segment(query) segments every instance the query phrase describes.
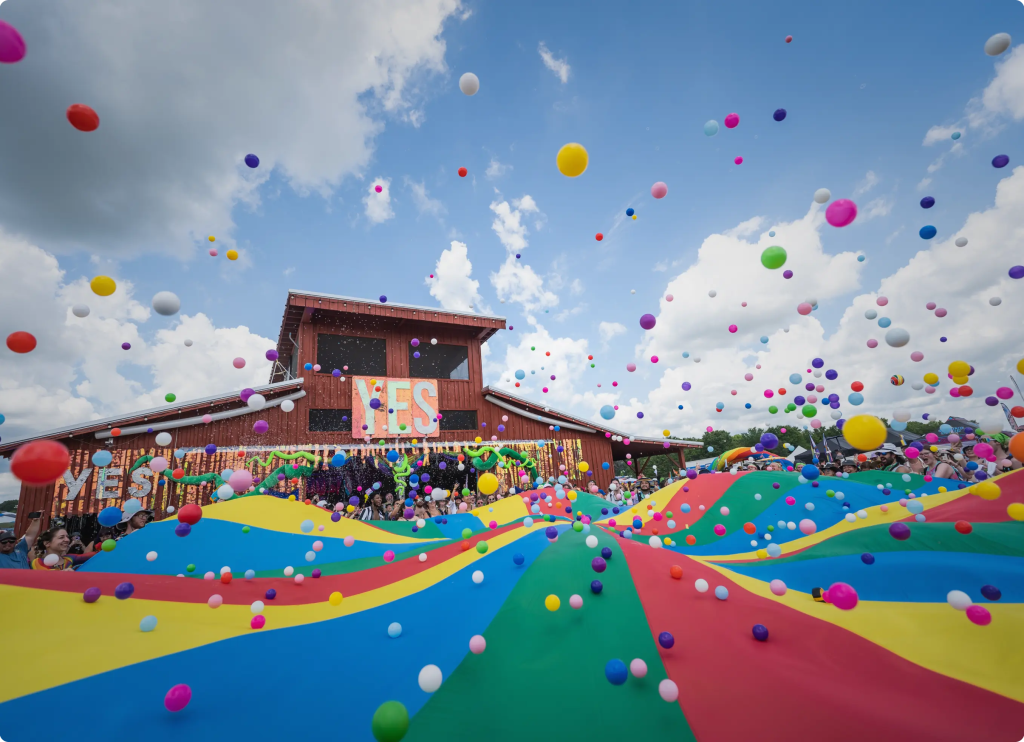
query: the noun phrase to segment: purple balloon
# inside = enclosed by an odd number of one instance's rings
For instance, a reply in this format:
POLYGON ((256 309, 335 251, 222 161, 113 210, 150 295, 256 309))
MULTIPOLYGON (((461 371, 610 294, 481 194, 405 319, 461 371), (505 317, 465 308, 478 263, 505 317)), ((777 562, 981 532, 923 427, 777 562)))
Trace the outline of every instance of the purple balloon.
POLYGON ((275 349, 267 350, 265 355, 268 361, 276 361, 279 357, 279 352, 275 349))
POLYGON ((129 350, 131 347, 130 343, 126 342, 123 342, 121 346, 123 350, 129 350))
POLYGON ((339 378, 341 375, 341 371, 338 369, 334 369, 332 372, 332 376, 335 378, 339 378))
POLYGON ((652 329, 656 324, 656 318, 651 314, 644 314, 640 319, 640 324, 643 329, 648 330, 652 329))
POLYGON ((998 405, 999 401, 996 396, 988 396, 985 400, 986 405, 990 406, 994 406, 998 405))
POLYGON ((215 454, 217 450, 217 446, 211 443, 206 445, 204 450, 207 455, 211 455, 215 454))
POLYGON ((890 524, 889 532, 892 537, 898 540, 906 540, 911 536, 910 528, 905 523, 899 522, 890 524))
POLYGON ((690 383, 691 382, 683 382, 682 385, 682 390, 685 391, 689 391, 692 387, 690 383))
POLYGON ((420 343, 420 342, 417 338, 413 338, 410 342, 410 343, 413 347, 417 347, 420 343))
POLYGON ((592 568, 594 571, 599 573, 604 572, 607 566, 605 559, 601 557, 595 557, 592 561, 592 568))
POLYGON ((760 439, 760 444, 766 449, 771 450, 775 448, 779 445, 779 440, 777 436, 769 432, 765 432, 760 439))
POLYGON ((183 522, 179 522, 175 529, 175 534, 180 537, 185 537, 189 535, 191 531, 191 525, 187 523, 183 522))
POLYGON ((374 398, 370 400, 370 405, 371 409, 376 410, 381 407, 381 403, 379 399, 374 398))
POLYGON ((819 358, 812 359, 812 367, 819 369, 823 367, 824 363, 823 359, 819 358))
POLYGON ((1008 274, 1011 278, 1015 279, 1019 279, 1024 278, 1024 265, 1019 265, 1011 267, 1008 274))
POLYGON ((240 398, 243 403, 246 403, 250 396, 251 396, 256 392, 251 388, 244 388, 240 394, 240 398))
POLYGON ((1009 157, 1004 154, 1002 155, 998 155, 992 159, 992 163, 993 167, 998 168, 1002 168, 1006 166, 1009 162, 1009 157))
POLYGON ((117 585, 115 589, 115 597, 120 600, 124 600, 132 596, 135 589, 132 583, 128 582, 124 582, 117 585))
POLYGON ((794 274, 792 270, 786 269, 783 274, 784 279, 788 279, 792 278, 794 274))
POLYGON ((263 420, 257 420, 253 425, 253 429, 254 433, 261 435, 266 433, 269 429, 269 425, 267 421, 263 420))
POLYGON ((101 595, 101 589, 98 587, 89 587, 83 594, 83 600, 87 603, 93 603, 97 601, 101 595))

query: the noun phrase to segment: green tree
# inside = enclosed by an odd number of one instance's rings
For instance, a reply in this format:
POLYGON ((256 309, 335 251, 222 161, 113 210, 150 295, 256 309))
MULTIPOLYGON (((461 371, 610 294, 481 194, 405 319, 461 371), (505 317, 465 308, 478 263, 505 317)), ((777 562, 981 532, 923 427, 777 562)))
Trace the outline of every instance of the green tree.
POLYGON ((0 512, 16 512, 18 505, 19 500, 8 500, 0 502, 0 512))

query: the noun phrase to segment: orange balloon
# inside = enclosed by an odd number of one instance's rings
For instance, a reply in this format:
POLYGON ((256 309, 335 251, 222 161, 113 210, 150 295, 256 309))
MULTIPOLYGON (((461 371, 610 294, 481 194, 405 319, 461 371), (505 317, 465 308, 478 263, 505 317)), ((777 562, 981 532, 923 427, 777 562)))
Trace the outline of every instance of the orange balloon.
POLYGON ((743 525, 744 531, 748 534, 754 534, 756 531, 756 527, 753 523, 749 522, 743 525))
POLYGON ((1024 461, 1024 433, 1018 433, 1009 441, 1009 452, 1013 458, 1019 461, 1024 461))
POLYGON ((682 568, 678 565, 672 565, 670 569, 670 574, 672 578, 677 580, 682 578, 683 572, 682 568))
POLYGON ((686 536, 686 541, 688 545, 694 545, 696 541, 695 537, 691 534, 686 536))
POLYGON ((469 550, 471 546, 469 542, 467 541, 462 541, 461 543, 461 547, 462 551, 467 551, 469 550))

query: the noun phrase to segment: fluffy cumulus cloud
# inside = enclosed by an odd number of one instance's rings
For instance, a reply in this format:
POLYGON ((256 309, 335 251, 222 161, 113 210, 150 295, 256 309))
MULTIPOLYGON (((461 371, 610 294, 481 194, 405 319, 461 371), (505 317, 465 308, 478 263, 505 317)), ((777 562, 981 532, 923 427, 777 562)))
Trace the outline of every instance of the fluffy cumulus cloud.
POLYGON ((378 177, 368 186, 366 194, 363 198, 365 217, 373 224, 379 224, 393 218, 395 214, 391 205, 390 187, 391 179, 378 177), (378 187, 382 188, 380 192, 376 192, 378 187))
POLYGON ((483 305, 483 301, 478 291, 479 281, 472 279, 472 264, 468 258, 468 249, 465 243, 452 240, 450 248, 443 251, 435 266, 433 279, 427 279, 430 293, 441 305, 444 309, 455 311, 468 312, 477 309, 486 313, 490 313, 490 308, 483 305))
MULTIPOLYGON (((816 207, 799 222, 774 226, 777 238, 790 251, 787 266, 795 270, 793 290, 779 290, 770 283, 782 277, 765 271, 755 259, 766 242, 746 243, 715 234, 704 242, 696 263, 668 286, 676 301, 662 302, 657 324, 638 349, 638 373, 647 374, 657 384, 645 399, 622 403, 616 422, 625 429, 653 432, 652 426, 697 436, 707 425, 734 430, 772 423, 808 424, 791 415, 768 415, 770 403, 782 408, 811 381, 840 396, 843 416, 866 412, 891 418, 897 409, 909 410, 918 421, 924 412, 939 420, 953 414, 975 420, 988 428, 1006 427, 1000 408, 987 406, 983 400, 1008 383, 1008 376, 1024 352, 1007 340, 1007 327, 1016 326, 1024 308, 1021 281, 1008 277, 1009 268, 1023 263, 1024 237, 1018 217, 1024 207, 1024 166, 999 182, 993 207, 968 216, 962 228, 944 240, 931 241, 870 293, 861 293, 851 300, 834 331, 826 331, 815 315, 799 316, 794 304, 812 295, 822 303, 857 286, 859 265, 850 253, 827 255, 821 241, 828 234, 816 207), (977 369, 971 380, 975 396, 958 399, 950 396, 946 369, 953 360, 966 360, 977 369), (878 322, 883 317, 910 334, 910 342, 903 347, 890 347, 878 322), (806 373, 817 356, 840 375, 834 383, 806 373), (928 372, 938 373, 942 383, 934 394, 912 388, 928 372), (865 404, 853 407, 847 400, 854 380, 864 383, 865 404), (763 391, 785 387, 789 394, 766 399, 763 391), (940 318, 926 306, 932 302, 949 313, 940 318), (907 383, 896 387, 889 382, 893 374, 903 375, 907 383), (646 411, 647 428, 636 419, 635 412, 646 411), (788 381, 793 372, 802 376, 799 386, 788 381), (954 245, 959 236, 969 239, 965 248, 954 245), (913 352, 924 353, 922 362, 912 361, 913 352), (728 333, 728 324, 739 325, 737 334, 728 333), (724 402, 724 412, 715 412, 716 402, 724 402), (707 297, 710 288, 717 288, 717 298, 707 297), (693 386, 689 392, 680 387, 685 380, 693 386), (648 360, 655 353, 661 357, 656 365, 648 360), (877 348, 868 347, 868 340, 878 340, 877 348)), ((826 426, 833 421, 819 402, 818 417, 826 426)))
POLYGON ((540 228, 543 222, 539 208, 530 194, 519 199, 495 201, 489 207, 496 214, 491 226, 506 250, 506 259, 497 272, 491 272, 490 279, 500 300, 520 303, 528 312, 553 307, 558 304, 558 296, 544 286, 543 278, 522 258, 517 258, 528 246, 527 236, 529 231, 525 222, 532 215, 535 220, 535 228, 540 228))
POLYGON ((56 257, 25 241, 0 234, 0 276, 18 287, 18 292, 0 292, 0 333, 5 337, 16 330, 31 332, 37 339, 37 348, 29 354, 15 354, 4 348, 0 356, 0 410, 6 417, 2 432, 5 440, 78 422, 165 404, 162 397, 170 391, 183 401, 268 382, 270 367, 263 354, 277 343, 249 331, 246 327, 218 328, 204 315, 183 313, 171 319, 172 327, 152 332, 149 323, 155 320, 148 303, 135 299, 131 283, 119 281, 117 291, 107 298, 94 295, 84 278, 67 284, 56 257), (77 304, 87 304, 91 313, 85 318, 76 317, 70 309, 77 304), (239 356, 248 360, 243 370, 233 368, 232 359, 239 356), (191 348, 184 347, 186 337, 194 341, 191 348), (130 350, 121 350, 124 342, 130 343, 130 350))
POLYGON ((545 66, 564 84, 568 82, 571 72, 571 68, 566 58, 556 58, 543 41, 539 43, 538 51, 545 66))
POLYGON ((371 160, 375 138, 387 119, 420 123, 427 79, 446 72, 443 24, 460 9, 458 0, 394 0, 385 14, 373 4, 249 2, 241 16, 231 5, 189 0, 167 4, 104 0, 86 6, 73 0, 47 0, 44 13, 34 4, 8 4, 4 18, 20 29, 31 51, 27 58, 4 75, 4 116, 0 117, 0 139, 19 145, 0 149, 0 224, 51 251, 82 248, 124 254, 152 249, 186 256, 196 252, 198 239, 207 234, 230 237, 234 205, 259 206, 258 187, 276 170, 297 192, 329 196, 346 176, 359 176, 371 160), (62 114, 70 100, 89 104, 100 114, 100 128, 91 134, 73 130, 62 114), (260 156, 260 167, 252 171, 242 163, 247 152, 260 156))
POLYGON ((501 177, 509 170, 513 169, 513 165, 504 164, 499 161, 496 157, 492 157, 485 172, 486 177, 490 179, 495 179, 501 177))

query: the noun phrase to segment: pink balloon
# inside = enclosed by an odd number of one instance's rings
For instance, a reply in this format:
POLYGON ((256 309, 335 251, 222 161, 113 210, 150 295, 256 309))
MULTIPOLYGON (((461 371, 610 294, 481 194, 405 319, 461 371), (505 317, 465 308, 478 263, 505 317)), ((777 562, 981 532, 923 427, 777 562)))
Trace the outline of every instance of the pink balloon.
POLYGON ((786 504, 791 506, 795 505, 796 499, 792 496, 787 496, 785 499, 786 504))
POLYGON ((725 117, 724 122, 726 128, 731 129, 735 128, 739 124, 740 118, 737 113, 730 113, 725 117))
POLYGON ((831 225, 838 228, 847 226, 853 222, 857 216, 858 210, 856 205, 852 200, 846 199, 839 199, 830 203, 826 210, 826 221, 831 225))
POLYGON ((470 651, 474 654, 480 654, 484 652, 486 648, 486 639, 481 635, 476 635, 471 638, 469 644, 470 651))
POLYGON ((935 302, 929 302, 926 304, 926 308, 930 311, 935 309, 937 305, 936 304, 935 302))
POLYGON ((934 444, 938 442, 938 436, 934 433, 930 432, 925 435, 926 441, 931 444, 934 444))
POLYGON ((674 296, 671 294, 669 294, 665 296, 666 300, 666 301, 671 302, 674 300, 674 296))
POLYGON ((802 519, 798 525, 800 531, 806 535, 810 535, 816 532, 817 528, 815 522, 809 519, 802 519))
POLYGON ((661 681, 658 688, 660 697, 665 701, 670 703, 677 701, 679 694, 678 687, 675 682, 667 678, 661 681))
POLYGON ((777 596, 785 595, 787 591, 787 585, 780 579, 773 579, 769 586, 772 593, 777 596))
POLYGON ((820 420, 816 419, 812 419, 810 424, 812 428, 813 428, 817 429, 821 427, 821 423, 820 420))
POLYGON ((797 310, 799 314, 804 315, 809 315, 813 309, 812 305, 806 302, 803 302, 798 305, 797 310))
POLYGON ((1013 391, 1008 387, 1004 387, 997 388, 996 392, 996 396, 1000 399, 1004 400, 1009 399, 1013 396, 1013 391))
POLYGON ((641 658, 634 658, 630 664, 630 672, 634 677, 641 678, 645 677, 648 671, 647 665, 641 658))
POLYGON ((966 609, 967 618, 973 623, 980 626, 984 626, 991 623, 991 615, 988 609, 980 605, 973 604, 966 609))
POLYGON ((982 442, 974 445, 974 452, 976 456, 984 459, 988 459, 988 457, 993 455, 993 447, 987 443, 982 442))
POLYGON ((0 21, 0 63, 5 63, 10 64, 19 62, 25 56, 26 50, 25 42, 19 32, 12 26, 4 21, 0 21))
POLYGON ((741 156, 737 156, 734 160, 734 164, 739 165, 743 163, 743 157, 741 156))
POLYGON ((873 348, 877 347, 878 343, 879 342, 875 339, 869 339, 866 344, 868 348, 873 348))
POLYGON ((631 362, 627 364, 626 369, 629 372, 635 372, 636 368, 636 364, 631 362))
POLYGON ((236 357, 233 361, 233 366, 237 369, 241 369, 245 367, 246 363, 245 359, 240 357, 236 357))
POLYGON ((828 590, 829 601, 838 608, 842 610, 850 610, 857 606, 859 598, 855 589, 847 583, 837 582, 832 585, 828 590))
POLYGON ((210 256, 215 257, 219 256, 218 255, 218 250, 214 248, 210 248, 208 252, 210 256))
POLYGON ((652 363, 658 363, 659 359, 658 356, 654 355, 652 355, 650 360, 651 360, 652 363))
POLYGON ((924 356, 923 352, 917 351, 911 352, 911 360, 915 362, 919 362, 923 360, 924 356))
POLYGON ((192 692, 190 687, 185 684, 179 684, 172 687, 167 693, 164 700, 165 707, 172 712, 177 712, 185 708, 191 700, 192 692))
POLYGON ((951 444, 959 443, 961 439, 960 436, 954 433, 950 433, 947 437, 947 441, 951 444))
POLYGON ((946 316, 948 311, 944 308, 941 308, 941 307, 936 309, 934 313, 937 317, 941 318, 946 316))
POLYGON ((879 306, 886 306, 888 303, 888 298, 883 296, 879 296, 876 300, 876 304, 879 306))
POLYGON ((766 389, 764 392, 764 396, 767 398, 772 398, 774 395, 774 391, 770 389, 766 389))
POLYGON ((732 325, 729 325, 728 329, 730 333, 735 333, 738 331, 738 327, 734 324, 730 324, 732 325))
POLYGON ((346 547, 350 547, 354 545, 355 541, 354 536, 349 535, 344 538, 344 543, 346 547))
POLYGON ((386 550, 383 556, 384 561, 389 563, 393 561, 395 557, 395 553, 391 550, 386 550))
POLYGON ((753 374, 748 372, 744 376, 745 380, 748 381, 752 381, 753 377, 753 374))
POLYGON ((254 616, 253 617, 250 622, 250 628, 256 630, 261 629, 265 626, 266 622, 266 618, 262 614, 254 616))
POLYGON ((150 463, 150 470, 157 473, 163 473, 168 467, 169 463, 166 458, 158 456, 153 458, 150 463))
POLYGON ((925 390, 927 394, 931 394, 935 393, 936 389, 936 388, 931 386, 927 386, 926 385, 925 390))
POLYGON ((724 536, 726 532, 724 525, 720 524, 716 524, 714 528, 715 534, 719 536, 724 536))
POLYGON ((907 447, 904 452, 905 456, 909 459, 915 459, 919 457, 920 451, 915 447, 907 447))
POLYGON ((212 416, 208 414, 204 414, 202 418, 202 422, 205 424, 209 424, 213 422, 212 416))
POLYGON ((253 482, 253 477, 252 473, 244 469, 234 471, 228 479, 228 483, 234 492, 239 493, 247 491, 253 482))
POLYGON ((958 387, 952 387, 949 391, 950 396, 953 397, 958 397, 960 396, 958 387))
POLYGON ((656 199, 660 199, 667 195, 668 188, 664 182, 659 181, 653 184, 651 188, 651 195, 656 199))
POLYGON ((817 402, 817 396, 813 394, 809 394, 806 399, 807 399, 807 402, 813 404, 817 402))

